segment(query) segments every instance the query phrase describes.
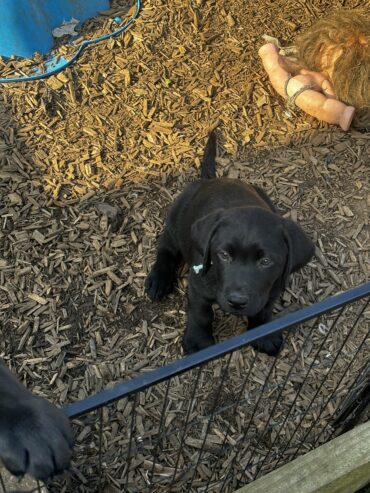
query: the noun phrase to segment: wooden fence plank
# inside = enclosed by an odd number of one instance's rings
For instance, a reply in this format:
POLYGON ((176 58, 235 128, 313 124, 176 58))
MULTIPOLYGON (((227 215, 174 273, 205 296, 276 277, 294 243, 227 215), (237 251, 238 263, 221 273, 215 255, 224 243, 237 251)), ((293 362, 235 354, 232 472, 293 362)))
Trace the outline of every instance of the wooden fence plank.
POLYGON ((369 421, 338 437, 257 480, 239 489, 234 493, 264 493, 268 492, 279 493, 353 493, 370 483, 370 421, 369 421))

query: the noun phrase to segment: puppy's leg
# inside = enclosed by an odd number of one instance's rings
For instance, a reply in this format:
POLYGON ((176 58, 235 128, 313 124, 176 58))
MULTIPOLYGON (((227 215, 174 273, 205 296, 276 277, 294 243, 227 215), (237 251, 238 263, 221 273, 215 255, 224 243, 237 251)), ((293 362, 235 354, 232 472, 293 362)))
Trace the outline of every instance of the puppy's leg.
POLYGON ((176 277, 176 273, 181 257, 180 251, 167 229, 165 229, 160 239, 156 260, 148 276, 145 281, 145 287, 147 292, 151 299, 155 300, 159 300, 163 298, 172 291, 176 277))
MULTIPOLYGON (((256 349, 261 352, 268 354, 270 356, 277 356, 281 349, 283 344, 283 337, 281 332, 276 334, 265 337, 254 343, 252 343, 252 347, 256 349)), ((272 310, 273 304, 271 303, 266 306, 263 310, 253 317, 248 317, 248 330, 255 328, 266 323, 270 321, 272 317, 272 310)))
POLYGON ((214 317, 212 306, 210 302, 199 296, 199 293, 195 293, 189 286, 187 316, 187 322, 182 344, 185 353, 192 353, 205 348, 216 343, 212 334, 212 325, 214 317))
POLYGON ((61 472, 68 467, 71 457, 73 442, 72 434, 69 422, 63 412, 44 399, 32 394, 14 378, 0 360, 0 460, 14 475, 23 475, 27 473, 37 479, 45 479, 61 472))

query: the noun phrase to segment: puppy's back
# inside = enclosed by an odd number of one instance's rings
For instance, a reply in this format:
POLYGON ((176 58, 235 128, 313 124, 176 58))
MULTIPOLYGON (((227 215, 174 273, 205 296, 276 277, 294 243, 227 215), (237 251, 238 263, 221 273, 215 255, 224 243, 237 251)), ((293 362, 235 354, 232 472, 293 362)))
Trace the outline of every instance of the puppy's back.
MULTIPOLYGON (((203 217, 220 209, 224 210, 245 207, 258 207, 262 209, 274 212, 273 208, 253 186, 238 180, 223 178, 215 178, 211 179, 204 179, 190 184, 182 193, 171 208, 167 221, 167 226, 172 233, 173 237, 177 238, 180 245, 185 246, 184 250, 191 251, 190 239, 192 224, 203 217)), ((184 258, 187 258, 185 251, 183 251, 184 258)))
POLYGON ((231 179, 222 177, 222 178, 205 179, 200 181, 198 187, 193 193, 188 205, 194 212, 196 216, 208 214, 218 209, 227 209, 239 207, 249 207, 247 206, 259 207, 269 210, 274 210, 271 202, 268 198, 266 194, 260 193, 259 189, 255 188, 254 186, 237 179, 231 179))

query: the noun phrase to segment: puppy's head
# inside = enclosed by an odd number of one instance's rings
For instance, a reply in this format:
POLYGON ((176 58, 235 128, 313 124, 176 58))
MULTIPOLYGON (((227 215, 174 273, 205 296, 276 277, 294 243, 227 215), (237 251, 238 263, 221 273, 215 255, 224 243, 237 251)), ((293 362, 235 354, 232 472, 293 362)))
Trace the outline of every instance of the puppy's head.
POLYGON ((211 268, 216 281, 217 302, 224 311, 240 315, 253 316, 260 312, 269 300, 271 291, 275 287, 283 288, 290 273, 307 263, 313 254, 314 247, 311 241, 297 224, 283 218, 277 214, 259 207, 242 207, 228 210, 220 209, 197 221, 192 228, 192 238, 197 248, 203 254, 203 269, 201 275, 206 275, 211 268))

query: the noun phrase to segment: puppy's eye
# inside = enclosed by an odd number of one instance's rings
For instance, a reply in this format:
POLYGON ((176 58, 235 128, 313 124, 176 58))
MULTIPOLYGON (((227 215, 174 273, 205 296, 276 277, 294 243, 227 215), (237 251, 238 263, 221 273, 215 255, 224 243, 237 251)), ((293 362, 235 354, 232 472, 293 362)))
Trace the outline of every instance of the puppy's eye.
POLYGON ((261 266, 266 267, 270 266, 272 264, 272 260, 270 258, 266 257, 265 257, 261 259, 260 260, 259 262, 261 266))
POLYGON ((219 251, 218 254, 219 258, 224 262, 231 262, 231 257, 229 253, 225 251, 219 251))

